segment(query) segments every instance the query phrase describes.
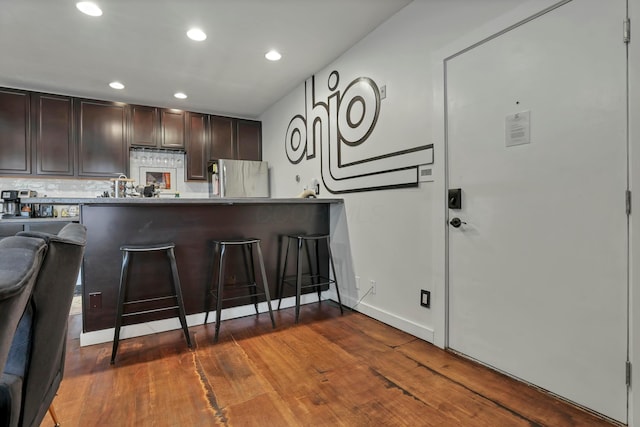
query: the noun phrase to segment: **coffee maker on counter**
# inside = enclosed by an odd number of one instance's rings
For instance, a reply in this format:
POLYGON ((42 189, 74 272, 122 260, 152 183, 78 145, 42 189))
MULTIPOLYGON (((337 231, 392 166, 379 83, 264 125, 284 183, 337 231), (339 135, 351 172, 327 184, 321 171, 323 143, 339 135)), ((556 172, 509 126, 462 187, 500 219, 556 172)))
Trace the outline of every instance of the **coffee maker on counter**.
POLYGON ((20 201, 19 194, 17 190, 4 190, 0 192, 0 197, 2 200, 2 218, 10 218, 20 216, 20 201))

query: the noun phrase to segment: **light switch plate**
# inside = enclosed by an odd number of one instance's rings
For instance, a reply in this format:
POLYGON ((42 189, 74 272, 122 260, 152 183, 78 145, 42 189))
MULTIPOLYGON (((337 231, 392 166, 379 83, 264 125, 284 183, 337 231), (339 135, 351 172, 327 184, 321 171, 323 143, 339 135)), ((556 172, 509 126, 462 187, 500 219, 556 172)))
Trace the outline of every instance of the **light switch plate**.
POLYGON ((421 306, 425 307, 426 308, 430 308, 430 291, 425 290, 421 290, 421 298, 420 302, 421 306))

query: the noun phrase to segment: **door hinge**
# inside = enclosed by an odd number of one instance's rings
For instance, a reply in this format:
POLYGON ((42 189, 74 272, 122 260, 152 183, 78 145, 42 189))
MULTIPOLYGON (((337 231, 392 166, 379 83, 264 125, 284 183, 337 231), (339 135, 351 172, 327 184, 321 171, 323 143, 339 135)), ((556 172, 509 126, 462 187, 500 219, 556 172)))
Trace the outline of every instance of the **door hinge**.
POLYGON ((630 190, 626 190, 625 196, 626 214, 629 215, 631 214, 631 201, 632 203, 631 196, 631 192, 630 190))
POLYGON ((631 380, 632 366, 630 361, 626 361, 626 385, 630 387, 631 385, 631 380))
POLYGON ((630 20, 629 18, 625 18, 623 22, 623 42, 628 44, 630 41, 631 34, 630 33, 630 20))

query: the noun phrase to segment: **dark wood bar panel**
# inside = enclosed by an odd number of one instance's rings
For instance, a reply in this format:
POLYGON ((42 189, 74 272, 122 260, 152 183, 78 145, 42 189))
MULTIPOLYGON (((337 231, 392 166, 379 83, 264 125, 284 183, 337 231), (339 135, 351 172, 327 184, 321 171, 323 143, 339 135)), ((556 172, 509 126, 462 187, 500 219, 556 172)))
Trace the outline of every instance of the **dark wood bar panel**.
MULTIPOLYGON (((114 324, 122 258, 119 248, 124 244, 141 244, 174 242, 182 290, 187 314, 203 313, 205 309, 206 292, 210 282, 213 252, 212 239, 240 237, 260 237, 269 286, 273 301, 277 295, 277 283, 282 263, 282 235, 294 233, 330 233, 330 201, 325 202, 304 200, 248 202, 235 203, 222 200, 161 200, 136 203, 129 200, 119 203, 113 199, 104 203, 94 201, 81 206, 82 223, 88 228, 88 237, 83 267, 83 331, 88 332, 112 328, 114 324)), ((152 298, 170 293, 170 269, 164 253, 134 254, 129 271, 129 299, 152 298)), ((241 282, 246 279, 241 255, 230 252, 226 264, 225 282, 241 282)), ((139 323, 175 317, 176 313, 170 311, 147 314, 130 318, 126 324, 139 323)), ((225 303, 224 307, 251 304, 248 298, 225 303)), ((136 311, 156 308, 150 302, 148 306, 136 307, 136 311)), ((283 296, 293 296, 294 289, 287 287, 283 296)))

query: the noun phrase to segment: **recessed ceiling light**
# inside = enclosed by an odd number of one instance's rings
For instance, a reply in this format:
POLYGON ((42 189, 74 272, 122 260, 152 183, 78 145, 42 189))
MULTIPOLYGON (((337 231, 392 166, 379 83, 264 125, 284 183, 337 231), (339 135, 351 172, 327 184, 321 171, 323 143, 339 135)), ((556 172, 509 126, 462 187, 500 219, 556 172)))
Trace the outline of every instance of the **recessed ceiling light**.
POLYGON ((76 3, 76 7, 83 13, 88 14, 86 15, 97 17, 102 15, 103 14, 102 10, 98 7, 98 5, 92 2, 84 1, 76 3))
POLYGON ((280 60, 282 56, 278 51, 274 50, 271 50, 265 54, 265 58, 271 61, 276 61, 280 60))
POLYGON ((178 92, 174 94, 174 97, 180 99, 186 99, 187 97, 186 93, 178 92))
POLYGON ((122 83, 115 81, 109 84, 110 87, 114 89, 118 89, 119 90, 124 89, 125 86, 122 83))
POLYGON ((201 29, 197 28, 193 28, 189 30, 188 30, 186 34, 191 39, 195 41, 204 41, 207 37, 207 36, 201 29))

